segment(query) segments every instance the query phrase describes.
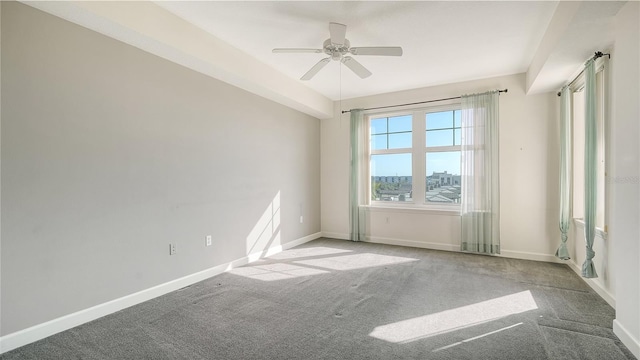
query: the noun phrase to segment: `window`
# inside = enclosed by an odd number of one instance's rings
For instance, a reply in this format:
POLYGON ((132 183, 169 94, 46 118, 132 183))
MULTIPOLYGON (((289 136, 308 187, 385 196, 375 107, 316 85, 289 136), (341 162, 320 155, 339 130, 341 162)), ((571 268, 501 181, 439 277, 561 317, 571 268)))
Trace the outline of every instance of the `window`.
POLYGON ((369 175, 370 181, 367 185, 371 192, 370 202, 374 204, 394 202, 419 205, 435 205, 456 206, 460 201, 460 166, 461 112, 455 104, 450 106, 416 110, 409 112, 386 114, 373 114, 368 116, 369 160, 369 175))
POLYGON ((426 183, 425 202, 430 203, 459 203, 461 187, 460 164, 461 116, 460 110, 447 111, 427 113, 425 118, 426 122, 426 183))
POLYGON ((412 201, 412 136, 413 118, 410 114, 391 117, 378 117, 370 119, 370 153, 371 197, 372 201, 412 201))
MULTIPOLYGON (((574 219, 584 219, 584 162, 585 140, 585 94, 583 90, 584 78, 578 78, 575 83, 571 99, 572 115, 572 143, 573 149, 572 154, 573 172, 572 176, 573 182, 573 202, 572 209, 574 219)), ((604 63, 600 62, 596 74, 597 152, 597 192, 596 227, 606 232, 605 206, 606 196, 606 169, 605 165, 606 145, 605 107, 606 103, 604 63)))

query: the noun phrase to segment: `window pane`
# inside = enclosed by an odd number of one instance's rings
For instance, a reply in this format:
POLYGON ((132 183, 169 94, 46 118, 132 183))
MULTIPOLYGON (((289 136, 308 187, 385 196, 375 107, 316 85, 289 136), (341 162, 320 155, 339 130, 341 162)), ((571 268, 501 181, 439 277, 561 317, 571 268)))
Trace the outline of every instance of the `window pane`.
POLYGON ((573 197, 572 195, 573 202, 572 213, 574 218, 584 218, 584 176, 585 132, 585 91, 573 93, 573 98, 571 103, 573 107, 573 137, 572 141, 573 147, 573 197))
POLYGON ((387 131, 387 118, 379 118, 377 119, 372 119, 370 123, 370 133, 373 134, 379 134, 386 133, 387 131))
POLYGON ((454 113, 454 121, 455 127, 461 127, 461 111, 459 110, 455 110, 454 113))
POLYGON ((426 194, 425 198, 426 202, 437 203, 460 203, 461 178, 460 173, 460 151, 454 151, 452 152, 434 152, 426 153, 426 194))
POLYGON ((412 134, 409 132, 407 133, 389 134, 389 149, 410 148, 412 147, 412 134))
POLYGON ((387 136, 388 135, 385 134, 381 135, 372 135, 371 137, 371 141, 370 148, 373 150, 383 149, 387 149, 387 136))
POLYGON ((372 155, 370 163, 371 179, 371 199, 375 201, 412 201, 412 159, 411 154, 385 154, 383 155, 372 155))
POLYGON ((407 115, 405 116, 393 117, 389 118, 389 132, 397 132, 412 131, 412 115, 407 115))
POLYGON ((454 145, 461 145, 461 130, 459 129, 454 129, 454 141, 455 141, 454 145))
POLYGON ((453 146, 454 137, 453 128, 448 130, 430 130, 426 132, 426 147, 447 146, 453 146))
POLYGON ((443 112, 430 113, 426 114, 426 128, 427 130, 447 128, 453 128, 453 111, 447 111, 443 112))

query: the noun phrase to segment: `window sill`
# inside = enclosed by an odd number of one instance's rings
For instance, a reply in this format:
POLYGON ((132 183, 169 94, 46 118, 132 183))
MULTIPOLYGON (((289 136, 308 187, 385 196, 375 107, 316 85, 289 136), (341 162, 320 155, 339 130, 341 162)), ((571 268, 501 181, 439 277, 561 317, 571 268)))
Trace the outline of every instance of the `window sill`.
MULTIPOLYGON (((600 237, 605 240, 607 239, 607 232, 606 232, 601 228, 596 227, 595 232, 596 232, 596 236, 600 237)), ((579 219, 575 218, 573 220, 576 225, 577 226, 583 229, 584 229, 585 224, 583 219, 579 219)))
POLYGON ((460 216, 460 206, 432 206, 405 204, 387 204, 381 205, 375 204, 373 205, 361 205, 360 208, 370 212, 390 212, 399 213, 422 214, 456 216, 460 216))

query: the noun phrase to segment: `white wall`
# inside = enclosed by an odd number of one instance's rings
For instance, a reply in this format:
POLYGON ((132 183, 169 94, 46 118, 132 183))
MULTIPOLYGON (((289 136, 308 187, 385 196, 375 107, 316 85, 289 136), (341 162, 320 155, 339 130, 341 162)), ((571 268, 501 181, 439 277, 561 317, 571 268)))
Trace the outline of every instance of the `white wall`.
POLYGON ((1 205, 1 332, 3 336, 39 324, 283 244, 320 232, 320 124, 319 120, 198 73, 17 2, 2 2, 1 205), (177 243, 177 254, 169 257, 169 243, 177 243), (213 235, 213 246, 205 247, 206 234, 213 235))
MULTIPOLYGON (((558 218, 558 176, 559 156, 558 133, 558 100, 554 92, 528 96, 524 94, 525 74, 508 76, 432 87, 346 100, 336 103, 336 116, 332 119, 322 121, 322 230, 324 235, 339 238, 348 238, 349 231, 348 200, 349 156, 349 114, 338 115, 340 110, 382 106, 458 96, 464 94, 507 88, 509 93, 500 95, 500 182, 501 210, 501 242, 503 256, 553 261, 555 251, 559 241, 558 218)), ((376 209, 368 214, 368 236, 374 241, 448 250, 459 250, 459 217, 456 213, 376 209)))
MULTIPOLYGON (((616 289, 616 267, 612 252, 610 237, 598 230, 597 229, 592 248, 595 254, 593 261, 598 277, 591 279, 584 279, 595 291, 613 307, 616 307, 615 299, 616 289)), ((581 221, 571 220, 571 225, 568 242, 568 249, 571 257, 569 263, 577 274, 581 274, 583 264, 586 259, 586 246, 584 230, 584 223, 581 221)))
POLYGON ((611 190, 609 238, 611 242, 614 266, 618 269, 616 279, 616 319, 614 323, 614 332, 636 356, 640 358, 640 207, 640 149, 639 145, 640 133, 639 119, 640 115, 640 3, 630 0, 616 17, 616 39, 612 55, 613 85, 612 103, 613 111, 611 126, 611 153, 612 160, 609 183, 611 190))

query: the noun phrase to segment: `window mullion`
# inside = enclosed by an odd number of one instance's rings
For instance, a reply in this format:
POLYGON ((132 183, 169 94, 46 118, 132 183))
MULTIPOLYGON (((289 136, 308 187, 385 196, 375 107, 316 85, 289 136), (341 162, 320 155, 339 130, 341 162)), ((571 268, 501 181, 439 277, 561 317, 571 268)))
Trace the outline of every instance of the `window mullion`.
POLYGON ((412 156, 413 160, 412 184, 413 198, 414 203, 419 204, 424 204, 425 200, 426 178, 425 176, 426 172, 425 168, 426 164, 425 152, 426 144, 425 140, 426 136, 425 111, 415 111, 413 114, 413 152, 412 156))
POLYGON ((390 142, 389 135, 389 118, 387 118, 386 123, 386 139, 387 149, 391 148, 390 147, 389 140, 390 142))
POLYGON ((372 155, 385 154, 397 154, 408 153, 412 153, 412 148, 401 148, 397 149, 384 149, 372 150, 371 153, 372 155))
POLYGON ((452 146, 446 146, 432 147, 426 148, 426 152, 442 152, 459 151, 461 150, 461 146, 459 145, 456 145, 452 146))

